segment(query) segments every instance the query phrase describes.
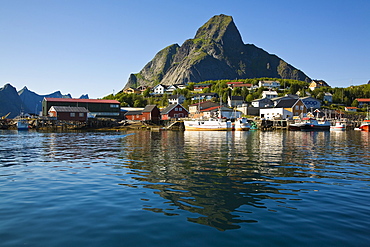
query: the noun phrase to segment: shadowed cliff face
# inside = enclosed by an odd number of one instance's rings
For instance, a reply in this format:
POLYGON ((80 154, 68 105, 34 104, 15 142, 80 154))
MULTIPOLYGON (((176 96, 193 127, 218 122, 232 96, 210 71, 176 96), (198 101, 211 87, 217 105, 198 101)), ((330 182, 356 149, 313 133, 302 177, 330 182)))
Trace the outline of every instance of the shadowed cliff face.
POLYGON ((252 44, 244 44, 240 34, 231 16, 222 15, 218 15, 213 17, 198 30, 194 38, 187 40, 180 47, 176 44, 167 47, 157 53, 153 60, 148 63, 138 74, 131 74, 125 87, 131 86, 136 87, 142 85, 154 86, 160 83, 166 85, 181 84, 185 84, 189 82, 199 82, 208 80, 237 79, 255 78, 264 77, 294 79, 304 81, 308 81, 311 79, 301 71, 288 64, 284 61, 275 55, 272 55, 252 44))

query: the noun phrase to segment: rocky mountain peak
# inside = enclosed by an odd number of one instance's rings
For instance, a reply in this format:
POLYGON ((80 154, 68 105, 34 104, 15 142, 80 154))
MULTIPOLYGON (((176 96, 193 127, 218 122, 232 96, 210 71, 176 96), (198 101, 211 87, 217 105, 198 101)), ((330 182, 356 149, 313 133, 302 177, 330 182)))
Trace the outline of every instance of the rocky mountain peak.
POLYGON ((238 46, 243 45, 242 39, 240 34, 231 16, 220 14, 222 15, 217 15, 213 17, 202 26, 198 30, 194 38, 195 39, 201 39, 218 42, 224 45, 229 46, 238 46))
POLYGON ((131 74, 125 88, 130 87, 137 87, 142 85, 149 86, 154 86, 160 83, 165 85, 182 84, 186 84, 190 82, 199 82, 211 80, 259 78, 263 77, 293 79, 304 81, 310 81, 310 78, 302 72, 275 55, 270 54, 252 44, 244 44, 240 34, 231 16, 221 14, 213 17, 197 30, 195 38, 186 40, 180 47, 176 44, 167 47, 158 52, 154 58, 144 66, 144 67, 138 74, 131 74))

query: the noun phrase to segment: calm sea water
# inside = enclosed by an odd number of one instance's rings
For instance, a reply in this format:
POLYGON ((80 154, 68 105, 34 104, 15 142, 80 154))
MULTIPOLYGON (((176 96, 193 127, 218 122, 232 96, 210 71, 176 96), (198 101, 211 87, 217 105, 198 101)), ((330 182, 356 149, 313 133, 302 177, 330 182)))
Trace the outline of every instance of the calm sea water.
POLYGON ((333 132, 186 132, 171 131, 151 132, 147 131, 127 132, 44 133, 34 132, 0 131, 0 246, 370 246, 370 133, 357 131, 333 132))

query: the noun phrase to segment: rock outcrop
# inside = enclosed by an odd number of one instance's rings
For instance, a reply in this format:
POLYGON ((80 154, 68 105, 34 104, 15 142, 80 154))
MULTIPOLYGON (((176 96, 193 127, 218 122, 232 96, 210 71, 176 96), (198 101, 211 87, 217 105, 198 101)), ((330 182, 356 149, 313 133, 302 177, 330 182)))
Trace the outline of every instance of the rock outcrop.
POLYGON ((191 82, 199 82, 209 80, 258 78, 263 77, 294 79, 304 81, 310 81, 310 78, 302 72, 275 55, 270 54, 262 49, 252 44, 244 44, 240 34, 231 16, 222 15, 218 15, 213 17, 198 30, 194 38, 187 40, 180 46, 176 44, 171 45, 158 52, 152 61, 150 61, 138 74, 131 74, 125 88, 132 86, 137 87, 141 85, 152 86, 156 85, 160 83, 165 85, 184 84, 191 82))

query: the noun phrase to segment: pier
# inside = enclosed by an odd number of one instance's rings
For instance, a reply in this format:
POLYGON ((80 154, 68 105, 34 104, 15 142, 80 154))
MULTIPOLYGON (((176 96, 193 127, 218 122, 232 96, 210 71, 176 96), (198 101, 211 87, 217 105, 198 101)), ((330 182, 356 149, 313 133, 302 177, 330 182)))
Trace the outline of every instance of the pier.
MULTIPOLYGON (((85 122, 77 121, 69 121, 52 119, 50 118, 41 117, 39 118, 27 118, 30 129, 51 131, 78 130, 108 130, 131 129, 137 129, 158 130, 162 129, 167 130, 184 130, 183 119, 161 120, 159 122, 145 121, 122 120, 112 119, 102 119, 104 118, 89 119, 85 122)), ((294 120, 252 120, 257 124, 257 128, 262 131, 283 130, 289 130, 289 125, 295 122, 294 120)), ((0 119, 0 129, 17 129, 16 125, 17 121, 16 119, 0 119)), ((345 120, 347 131, 359 127, 362 121, 360 120, 345 120)), ((330 121, 336 121, 335 119, 330 121)))

